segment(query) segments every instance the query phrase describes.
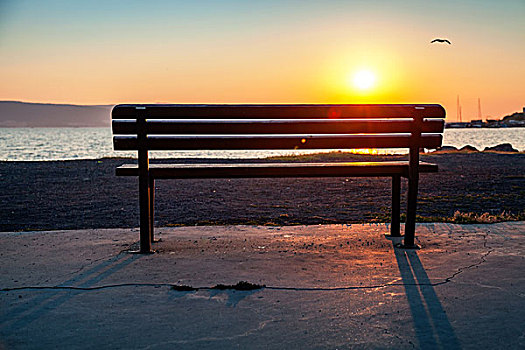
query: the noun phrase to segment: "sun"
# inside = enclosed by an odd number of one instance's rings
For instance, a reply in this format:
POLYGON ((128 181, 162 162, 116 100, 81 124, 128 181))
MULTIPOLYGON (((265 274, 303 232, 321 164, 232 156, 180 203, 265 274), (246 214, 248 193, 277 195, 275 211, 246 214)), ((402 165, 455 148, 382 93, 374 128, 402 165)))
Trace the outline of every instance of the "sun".
POLYGON ((371 89, 375 85, 376 81, 376 76, 372 71, 368 70, 359 70, 353 75, 353 79, 352 81, 354 86, 358 89, 363 91, 371 89))

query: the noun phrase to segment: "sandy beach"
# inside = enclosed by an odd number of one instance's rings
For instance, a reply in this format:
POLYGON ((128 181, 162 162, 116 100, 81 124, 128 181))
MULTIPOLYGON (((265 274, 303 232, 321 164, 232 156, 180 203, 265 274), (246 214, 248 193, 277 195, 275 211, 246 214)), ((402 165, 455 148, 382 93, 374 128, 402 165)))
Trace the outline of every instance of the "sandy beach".
MULTIPOLYGON (((376 222, 388 222, 390 206, 390 178, 313 178, 309 179, 241 179, 219 180, 158 180, 156 186, 156 226, 231 224, 283 225, 376 222)), ((115 167, 131 161, 124 159, 101 159, 95 160, 28 162, 0 162, 1 195, 0 214, 0 231, 133 227, 138 227, 138 181, 134 178, 115 177, 115 167)), ((501 216, 501 212, 510 213, 512 218, 525 220, 525 153, 511 154, 481 152, 467 153, 452 152, 445 154, 422 154, 422 161, 437 163, 440 168, 439 174, 421 175, 418 210, 419 221, 440 222, 453 220, 455 212, 501 216)), ((313 161, 375 160, 379 156, 364 156, 340 153, 308 158, 313 161)), ((406 189, 404 180, 402 190, 406 189)))

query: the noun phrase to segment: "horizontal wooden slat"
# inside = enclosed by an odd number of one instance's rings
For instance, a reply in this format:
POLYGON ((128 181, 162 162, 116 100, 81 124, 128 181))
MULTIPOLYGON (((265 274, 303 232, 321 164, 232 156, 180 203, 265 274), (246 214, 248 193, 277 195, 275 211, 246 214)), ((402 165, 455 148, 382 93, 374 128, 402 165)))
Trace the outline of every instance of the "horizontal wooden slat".
POLYGON ((404 118, 419 115, 428 118, 445 118, 445 111, 442 106, 435 104, 415 104, 411 105, 389 104, 358 104, 290 105, 164 105, 158 104, 154 105, 145 104, 141 105, 118 105, 113 108, 112 115, 113 119, 126 119, 135 118, 137 114, 136 106, 144 109, 140 111, 152 119, 259 119, 338 119, 355 118, 359 119, 368 118, 404 118))
MULTIPOLYGON (((340 134, 363 133, 397 133, 410 132, 414 122, 407 120, 354 120, 339 120, 310 120, 306 121, 288 120, 254 120, 250 121, 242 120, 154 120, 148 120, 146 124, 146 134, 199 134, 203 135, 208 134, 299 134, 303 133, 312 134, 340 134)), ((112 120, 113 134, 137 134, 137 120, 112 120)), ((427 119, 423 121, 422 132, 431 133, 439 133, 443 131, 444 123, 443 119, 427 119)))
MULTIPOLYGON (((238 150, 261 149, 344 149, 367 148, 408 148, 410 141, 410 134, 400 134, 392 135, 384 134, 382 135, 337 135, 277 136, 270 135, 264 136, 148 136, 146 143, 149 150, 238 150)), ((138 145, 136 136, 114 136, 114 150, 137 150, 138 145)), ((426 148, 436 148, 440 146, 442 141, 442 134, 422 134, 419 147, 426 148)))
MULTIPOLYGON (((236 164, 150 164, 150 175, 156 178, 235 178, 280 177, 324 177, 369 176, 383 176, 398 175, 407 176, 409 163, 405 161, 397 161, 393 162, 376 162, 324 163, 276 163, 236 164)), ((116 176, 138 176, 138 168, 136 164, 126 164, 116 168, 116 176)), ((438 165, 421 162, 419 166, 419 172, 438 172, 438 165)))

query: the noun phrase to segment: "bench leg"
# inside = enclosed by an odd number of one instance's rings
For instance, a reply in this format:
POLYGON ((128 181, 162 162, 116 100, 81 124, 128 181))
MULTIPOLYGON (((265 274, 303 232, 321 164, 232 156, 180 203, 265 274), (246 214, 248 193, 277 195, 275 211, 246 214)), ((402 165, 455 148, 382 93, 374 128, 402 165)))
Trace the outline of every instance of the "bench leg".
POLYGON ((154 241, 154 206, 155 186, 155 182, 154 178, 150 177, 149 186, 149 197, 150 217, 150 224, 149 222, 150 230, 150 234, 152 244, 154 241))
POLYGON ((151 222, 150 217, 150 182, 147 176, 139 176, 139 195, 140 217, 140 253, 151 253, 151 237, 150 226, 151 222))
POLYGON ((403 248, 414 249, 420 248, 415 243, 416 212, 417 204, 418 186, 418 182, 419 176, 417 175, 408 179, 407 210, 404 241, 403 248))
POLYGON ((393 237, 401 237, 400 230, 400 187, 401 179, 399 175, 395 175, 397 176, 392 176, 392 207, 391 226, 390 235, 393 237))

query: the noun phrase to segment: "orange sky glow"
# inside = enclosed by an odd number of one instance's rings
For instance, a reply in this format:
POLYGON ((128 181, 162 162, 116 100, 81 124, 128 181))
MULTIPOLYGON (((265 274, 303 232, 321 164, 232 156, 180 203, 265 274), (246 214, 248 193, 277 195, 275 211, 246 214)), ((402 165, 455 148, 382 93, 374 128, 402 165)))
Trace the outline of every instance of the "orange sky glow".
POLYGON ((483 118, 500 118, 525 107, 525 21, 525 4, 522 0, 482 1, 406 1, 397 2, 377 1, 359 2, 271 1, 250 3, 238 1, 188 3, 175 1, 123 2, 114 1, 86 3, 79 1, 5 1, 0 6, 0 76, 0 100, 17 100, 31 102, 90 104, 142 103, 440 103, 446 107, 449 121, 456 121, 456 97, 460 96, 464 120, 477 119, 478 98, 481 98, 483 118), (375 75, 374 85, 367 89, 358 89, 350 81, 359 70, 368 70, 375 75), (436 37, 448 38, 453 44, 429 44, 436 37))

